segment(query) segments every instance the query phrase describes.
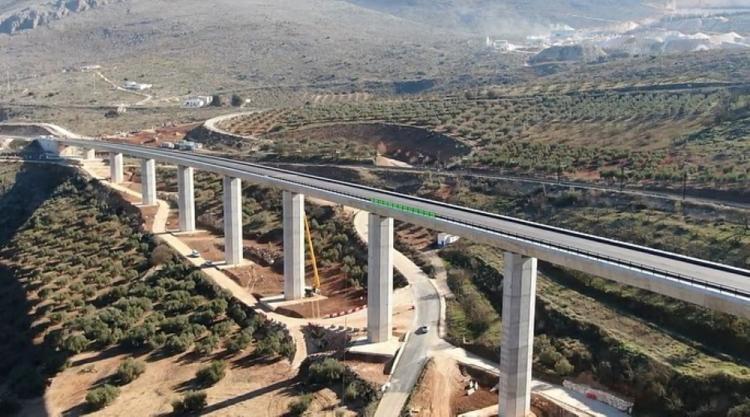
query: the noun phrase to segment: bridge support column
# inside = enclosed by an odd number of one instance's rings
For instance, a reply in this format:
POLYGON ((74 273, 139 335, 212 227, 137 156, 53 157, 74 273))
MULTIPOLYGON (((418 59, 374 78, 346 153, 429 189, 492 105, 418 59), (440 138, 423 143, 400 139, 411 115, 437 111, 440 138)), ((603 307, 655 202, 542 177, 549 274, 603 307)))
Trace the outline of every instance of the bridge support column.
POLYGON ((241 181, 239 178, 227 177, 223 177, 223 184, 224 233, 225 245, 225 260, 227 265, 238 265, 242 262, 243 254, 242 209, 242 194, 241 181))
POLYGON ((110 156, 110 181, 115 184, 122 183, 124 178, 123 173, 123 155, 120 153, 112 153, 110 156))
POLYGON ((506 252, 504 258, 503 301, 502 312, 502 335, 500 368, 501 374, 499 394, 499 417, 527 417, 530 412, 530 397, 534 326, 535 298, 537 271, 537 259, 506 252))
POLYGON ((178 195, 179 217, 180 232, 195 232, 195 215, 194 192, 194 177, 193 168, 179 165, 177 171, 178 195))
POLYGON ((368 220, 368 276, 367 291, 368 295, 367 306, 367 329, 369 342, 376 343, 388 341, 391 335, 392 325, 393 279, 393 219, 370 213, 368 220))
POLYGON ((305 261, 304 238, 304 195, 283 190, 283 240, 284 262, 284 298, 287 300, 294 300, 303 298, 305 294, 305 261))
POLYGON ((152 159, 145 159, 141 161, 141 182, 142 204, 146 206, 156 205, 156 184, 155 161, 152 159))
POLYGON ((96 159, 96 154, 95 149, 86 149, 84 152, 84 156, 85 160, 91 161, 96 159))

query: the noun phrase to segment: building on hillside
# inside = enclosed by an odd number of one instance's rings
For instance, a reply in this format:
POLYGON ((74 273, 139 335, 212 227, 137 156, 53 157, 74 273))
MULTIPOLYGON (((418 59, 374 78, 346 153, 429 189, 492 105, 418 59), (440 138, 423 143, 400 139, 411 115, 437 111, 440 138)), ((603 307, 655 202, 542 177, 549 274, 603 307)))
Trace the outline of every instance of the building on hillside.
POLYGON ((138 83, 134 81, 126 81, 123 86, 126 89, 137 91, 140 91, 149 89, 153 86, 152 84, 138 83))
POLYGON ((518 47, 507 40, 492 39, 489 35, 486 39, 486 46, 495 50, 502 52, 509 52, 518 49, 518 47))
POLYGON ((213 96, 196 96, 194 97, 190 97, 186 99, 183 103, 183 107, 190 108, 200 108, 205 107, 209 105, 213 102, 213 96))

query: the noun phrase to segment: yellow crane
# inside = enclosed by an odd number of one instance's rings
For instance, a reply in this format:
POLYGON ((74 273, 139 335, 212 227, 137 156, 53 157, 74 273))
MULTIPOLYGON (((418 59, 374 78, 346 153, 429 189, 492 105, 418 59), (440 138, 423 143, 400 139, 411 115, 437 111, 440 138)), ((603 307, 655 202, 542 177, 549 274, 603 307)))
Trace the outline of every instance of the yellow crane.
MULTIPOLYGON (((314 249, 309 223, 307 216, 304 216, 304 221, 307 240, 311 261, 313 267, 312 298, 319 294, 321 285, 314 249)), ((317 298, 312 301, 312 316, 316 318, 320 317, 320 308, 319 301, 317 298)))
POLYGON ((313 268, 313 276, 312 289, 314 294, 318 294, 321 286, 319 274, 314 249, 312 238, 310 230, 309 223, 307 216, 305 214, 304 219, 307 240, 311 261, 313 268))

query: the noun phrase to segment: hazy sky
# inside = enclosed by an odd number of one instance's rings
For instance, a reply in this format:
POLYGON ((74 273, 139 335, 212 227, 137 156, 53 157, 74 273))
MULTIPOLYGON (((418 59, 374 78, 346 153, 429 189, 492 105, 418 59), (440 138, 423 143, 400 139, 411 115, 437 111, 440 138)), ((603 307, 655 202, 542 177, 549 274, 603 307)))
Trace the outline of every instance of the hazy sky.
POLYGON ((750 7, 750 0, 677 0, 678 7, 688 7, 709 6, 713 7, 720 6, 741 6, 750 7))

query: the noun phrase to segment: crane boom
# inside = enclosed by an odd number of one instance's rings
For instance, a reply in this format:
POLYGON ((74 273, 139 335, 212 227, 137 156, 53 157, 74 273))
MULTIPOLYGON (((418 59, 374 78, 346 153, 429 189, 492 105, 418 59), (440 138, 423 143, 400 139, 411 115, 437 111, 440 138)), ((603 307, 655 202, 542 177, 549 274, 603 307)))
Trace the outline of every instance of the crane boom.
POLYGON ((313 268, 313 278, 312 287, 314 293, 318 293, 321 285, 317 265, 312 238, 310 230, 309 223, 307 216, 305 214, 304 221, 308 246, 311 260, 313 268))

